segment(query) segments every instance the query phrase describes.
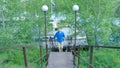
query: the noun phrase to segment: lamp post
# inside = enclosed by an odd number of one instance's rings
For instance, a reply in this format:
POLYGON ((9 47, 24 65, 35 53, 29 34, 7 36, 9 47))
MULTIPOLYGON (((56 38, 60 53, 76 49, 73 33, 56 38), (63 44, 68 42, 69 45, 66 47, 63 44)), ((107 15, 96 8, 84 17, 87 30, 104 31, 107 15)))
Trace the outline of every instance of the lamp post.
MULTIPOLYGON (((79 6, 77 5, 73 5, 73 10, 75 13, 75 18, 74 23, 75 21, 75 28, 74 37, 75 35, 74 44, 74 54, 76 50, 75 51, 76 47, 76 14, 79 9, 79 6)), ((74 58, 74 65, 75 63, 75 54, 73 58, 74 58)))
POLYGON ((42 8, 43 13, 44 11, 44 23, 45 35, 45 41, 46 49, 47 59, 48 57, 48 49, 47 40, 47 36, 46 23, 46 11, 48 10, 48 6, 47 5, 43 5, 42 8))

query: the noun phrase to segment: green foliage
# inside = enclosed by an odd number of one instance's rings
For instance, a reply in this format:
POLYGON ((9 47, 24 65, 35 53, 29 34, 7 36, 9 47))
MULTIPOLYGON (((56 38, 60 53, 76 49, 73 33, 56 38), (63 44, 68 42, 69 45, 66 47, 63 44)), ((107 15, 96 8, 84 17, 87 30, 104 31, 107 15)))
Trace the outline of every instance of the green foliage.
MULTIPOLYGON (((91 45, 97 45, 95 44, 102 45, 100 44, 104 45, 110 43, 110 35, 113 34, 114 31, 111 31, 111 27, 112 29, 113 27, 111 24, 111 18, 115 18, 114 16, 116 13, 119 14, 119 9, 116 8, 119 8, 119 0, 109 0, 111 1, 103 0, 93 0, 89 1, 87 0, 83 1, 81 0, 77 1, 77 0, 72 1, 70 0, 67 1, 61 0, 54 1, 56 5, 54 9, 53 7, 53 10, 56 14, 60 12, 62 13, 60 14, 66 14, 64 15, 68 18, 67 19, 64 23, 58 25, 62 26, 61 27, 68 24, 73 26, 73 23, 70 23, 74 21, 74 15, 72 10, 72 6, 75 4, 78 4, 80 8, 77 15, 78 16, 83 20, 79 23, 76 24, 81 24, 77 26, 77 30, 78 29, 81 31, 79 32, 84 31, 87 36, 88 43, 91 45), (70 4, 67 4, 68 3, 70 4)), ((0 8, 5 7, 5 9, 0 11, 3 15, 1 15, 2 19, 3 17, 9 20, 5 22, 6 30, 10 31, 10 35, 12 35, 16 43, 20 44, 21 43, 29 43, 31 39, 32 40, 34 35, 35 35, 34 29, 37 29, 37 33, 36 36, 40 36, 38 34, 39 29, 38 31, 39 28, 42 36, 43 34, 44 28, 43 17, 43 13, 40 6, 44 5, 42 4, 47 4, 50 9, 50 7, 51 3, 48 1, 42 0, 39 4, 39 1, 38 0, 32 1, 34 0, 28 1, 23 1, 15 0, 9 1, 11 0, 6 0, 5 2, 3 1, 1 2, 1 6, 0 8), (14 33, 12 32, 17 31, 14 33), (35 16, 37 15, 38 17, 35 16), (36 27, 37 26, 39 27, 36 27), (37 28, 34 28, 35 27, 37 28), (21 42, 22 41, 24 42, 21 42)), ((49 16, 46 18, 50 17, 50 10, 49 10, 47 14, 49 16)), ((49 28, 48 26, 48 31, 52 30, 51 29, 50 27, 52 26, 51 24, 49 28)), ((5 45, 7 44, 3 43, 5 44, 1 43, 1 44, 5 45)), ((119 28, 117 27, 115 27, 115 28, 119 28)), ((4 31, 1 32, 4 33, 4 31)), ((119 43, 119 42, 120 41, 116 42, 119 43)), ((49 27, 49 24, 48 25, 49 27)))
POLYGON ((119 54, 119 50, 107 49, 105 50, 101 49, 96 51, 95 49, 95 52, 94 59, 95 57, 94 61, 95 59, 94 63, 96 67, 102 66, 100 67, 103 68, 101 67, 106 67, 109 68, 107 67, 112 68, 114 67, 117 68, 120 66, 118 65, 120 62, 118 61, 120 57, 120 55, 117 54, 119 54), (102 56, 102 60, 101 58, 102 56), (103 52, 104 52, 104 53, 103 54, 103 52), (116 56, 115 57, 115 55, 116 55, 116 56), (101 62, 102 62, 102 63, 101 64, 101 62), (96 66, 96 64, 97 64, 97 65, 96 66))
MULTIPOLYGON (((120 62, 120 61, 117 60, 120 60, 120 55, 119 54, 120 50, 110 49, 108 49, 104 48, 106 49, 100 48, 98 49, 97 47, 95 50, 94 48, 93 57, 93 64, 94 68, 119 68, 120 64, 119 66, 120 62)), ((81 54, 80 61, 80 65, 81 63, 80 67, 88 68, 90 66, 88 65, 89 63, 90 58, 89 60, 90 52, 88 51, 83 51, 81 50, 80 56, 81 54)), ((78 60, 76 56, 76 64, 78 60)))
MULTIPOLYGON (((13 49, 4 51, 0 51, 1 56, 0 54, 0 61, 1 59, 0 63, 0 67, 3 68, 9 68, 7 67, 12 68, 17 68, 24 67, 24 57, 22 48, 20 49, 13 49)), ((40 59, 40 53, 39 46, 30 46, 32 47, 27 47, 26 49, 27 57, 28 61, 27 61, 29 66, 32 68, 39 67, 40 67, 40 63, 38 62, 40 62, 39 57, 40 59)), ((46 49, 42 48, 42 53, 43 51, 42 55, 44 56, 45 54, 45 50, 46 49)), ((45 61, 45 56, 42 61, 43 61, 44 64, 45 63, 44 59, 45 61)), ((44 66, 45 64, 42 65, 44 66)))
MULTIPOLYGON (((53 11, 57 14, 60 12, 61 14, 65 15, 67 19, 61 23, 57 24, 61 27, 66 27, 67 24, 71 29, 74 29, 74 12, 72 11, 72 7, 74 4, 78 4, 80 8, 80 9, 77 14, 77 17, 80 17, 80 21, 77 21, 77 28, 78 32, 77 34, 82 36, 85 35, 87 36, 87 41, 89 45, 115 45, 119 46, 120 44, 120 27, 114 25, 112 20, 115 18, 118 18, 119 20, 120 14, 120 8, 119 10, 120 5, 120 1, 118 0, 83 0, 54 0, 54 1, 56 5, 54 9, 53 7, 53 11), (84 34, 82 33, 83 31, 84 33, 84 34)), ((47 30, 48 32, 52 30, 52 25, 48 23, 50 21, 49 19, 51 15, 50 12, 51 5, 50 1, 44 0, 4 0, 0 1, 0 47, 7 47, 17 45, 22 45, 31 43, 35 43, 35 39, 40 37, 44 35, 44 17, 41 8, 43 4, 47 4, 49 8, 48 12, 47 10, 47 30)), ((98 68, 110 68, 114 66, 115 68, 119 68, 120 66, 119 67, 120 62, 118 61, 117 61, 119 57, 118 51, 110 50, 102 50, 102 52, 100 48, 100 50, 95 50, 95 52, 96 52, 94 56, 96 61, 94 61, 95 67, 98 68), (106 54, 108 55, 110 56, 106 56, 106 54), (114 56, 116 57, 118 58, 114 58, 114 56), (101 58, 102 56, 102 60, 101 58)), ((0 51, 0 68, 23 68, 24 63, 23 60, 22 50, 18 49, 14 50, 11 50, 6 52, 0 51), (1 63, 3 64, 1 67, 1 63)), ((28 60, 30 64, 39 57, 39 48, 37 47, 31 47, 27 49, 28 55, 28 60)), ((85 63, 82 63, 82 61, 88 61, 89 55, 88 56, 89 53, 82 52, 83 56, 85 56, 81 62, 82 64, 81 68, 88 68, 85 63)), ((39 62, 35 62, 37 63, 32 64, 31 68, 38 68, 39 66, 39 62)), ((45 53, 45 51, 42 52, 45 53)))
POLYGON ((1 33, 0 38, 0 47, 4 47, 10 45, 12 45, 13 36, 8 30, 4 31, 1 30, 0 33, 1 33))

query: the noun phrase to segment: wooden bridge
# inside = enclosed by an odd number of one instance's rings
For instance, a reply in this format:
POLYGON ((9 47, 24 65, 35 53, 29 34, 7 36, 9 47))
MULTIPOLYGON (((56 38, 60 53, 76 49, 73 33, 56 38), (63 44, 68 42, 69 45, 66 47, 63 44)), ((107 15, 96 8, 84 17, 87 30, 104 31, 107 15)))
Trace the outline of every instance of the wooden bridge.
MULTIPOLYGON (((64 49, 68 51, 70 51, 70 52, 55 52, 54 49, 58 49, 56 46, 58 45, 56 43, 58 42, 54 41, 49 42, 49 46, 48 44, 49 48, 50 48, 54 51, 52 52, 50 52, 48 60, 48 63, 47 68, 75 68, 74 61, 74 57, 71 51, 70 50, 71 49, 72 49, 73 45, 72 41, 73 43, 73 40, 65 40, 64 45, 64 49), (71 47, 72 48, 67 48, 69 47, 67 46, 71 47)), ((82 44, 83 45, 87 45, 86 41, 82 39, 78 39, 76 40, 77 44, 78 45, 82 44)), ((44 45, 45 45, 44 41, 43 44, 44 45)))
POLYGON ((73 56, 71 52, 51 52, 49 57, 48 62, 47 68, 74 68, 73 60, 73 56))
MULTIPOLYGON (((46 67, 43 67, 43 58, 46 57, 46 63, 47 61, 46 68, 75 68, 77 68, 75 67, 80 68, 80 60, 81 58, 80 53, 80 49, 81 47, 85 47, 83 46, 79 45, 78 50, 77 52, 72 49, 72 51, 70 52, 51 52, 51 51, 48 47, 48 49, 46 47, 46 54, 44 55, 42 55, 41 51, 42 53, 42 48, 41 47, 43 46, 39 45, 38 45, 40 48, 40 56, 39 60, 36 61, 39 61, 40 59, 40 68, 44 68, 46 67), (75 59, 76 57, 78 60, 77 62, 75 59), (47 49, 48 50, 48 54, 47 51, 47 49)), ((94 64, 91 62, 93 62, 92 58, 93 60, 93 52, 94 54, 93 50, 96 48, 107 48, 116 49, 120 49, 120 47, 116 46, 92 46, 90 45, 88 46, 89 45, 85 46, 86 47, 90 48, 88 49, 90 50, 89 53, 90 51, 89 55, 89 59, 90 59, 88 63, 87 61, 87 65, 89 65, 89 68, 94 68, 94 64)), ((32 45, 27 45, 25 46, 20 46, 12 47, 4 48, 0 48, 0 50, 4 50, 15 49, 22 48, 23 50, 23 54, 24 58, 25 68, 30 68, 28 63, 27 60, 27 56, 26 52, 27 54, 26 49, 28 47, 32 45)))

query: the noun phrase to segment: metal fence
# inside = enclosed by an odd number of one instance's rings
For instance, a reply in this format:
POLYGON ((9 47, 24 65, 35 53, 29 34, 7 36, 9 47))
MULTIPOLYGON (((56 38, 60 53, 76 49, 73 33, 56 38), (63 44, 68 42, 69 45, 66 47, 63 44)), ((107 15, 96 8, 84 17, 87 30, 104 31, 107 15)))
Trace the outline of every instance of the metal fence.
POLYGON ((90 60, 88 60, 90 61, 85 63, 89 65, 89 68, 94 68, 93 60, 93 56, 94 52, 93 52, 95 48, 102 48, 115 49, 120 49, 120 47, 118 46, 89 46, 91 45, 87 46, 89 45, 85 46, 81 46, 81 44, 78 48, 78 52, 77 54, 74 50, 72 51, 74 56, 77 57, 78 60, 76 65, 75 60, 74 63, 76 67, 77 65, 77 68, 80 68, 80 61, 82 57, 81 58, 80 49, 82 47, 88 47, 90 52, 89 57, 90 60))
MULTIPOLYGON (((103 48, 116 49, 120 49, 120 47, 116 46, 96 46, 88 45, 90 46, 86 45, 85 46, 81 45, 76 45, 78 46, 74 47, 78 49, 74 51, 73 45, 72 47, 71 45, 72 49, 73 56, 78 58, 77 64, 76 64, 74 59, 74 63, 76 67, 77 65, 77 68, 80 68, 80 66, 81 55, 80 51, 81 51, 80 48, 82 47, 89 48, 90 53, 89 56, 90 59, 89 62, 87 62, 85 63, 89 65, 89 68, 94 68, 93 59, 93 53, 95 52, 93 52, 95 48, 103 48), (79 51, 78 52, 78 53, 75 52, 79 51)), ((29 68, 28 62, 27 58, 28 60, 27 55, 26 48, 31 47, 29 46, 34 46, 32 45, 28 44, 30 45, 21 46, 17 46, 4 48, 0 48, 0 50, 4 50, 15 49, 22 49, 23 53, 24 59, 25 68, 29 68)), ((39 61, 41 65, 40 68, 43 68, 43 61, 42 61, 45 57, 46 65, 47 67, 49 53, 50 52, 50 48, 46 48, 46 52, 47 51, 49 52, 43 55, 42 52, 42 45, 38 44, 37 46, 39 46, 40 52, 39 51, 40 57, 40 58, 34 61, 33 62, 33 63, 39 61)), ((54 41, 52 41, 50 42, 52 46, 54 45, 54 41)))
MULTIPOLYGON (((29 68, 31 66, 28 65, 28 61, 26 49, 29 47, 34 46, 32 45, 26 45, 24 46, 16 46, 4 48, 0 48, 1 52, 2 50, 6 51, 4 50, 17 49, 22 49, 23 53, 24 60, 25 68, 29 68)), ((40 58, 36 60, 35 60, 31 63, 38 62, 39 60, 40 64, 40 68, 43 68, 43 61, 41 60, 45 59, 46 61, 46 66, 47 64, 47 58, 48 54, 44 54, 43 56, 42 51, 42 47, 40 44, 36 46, 39 46, 40 52, 39 51, 40 55, 40 58)))

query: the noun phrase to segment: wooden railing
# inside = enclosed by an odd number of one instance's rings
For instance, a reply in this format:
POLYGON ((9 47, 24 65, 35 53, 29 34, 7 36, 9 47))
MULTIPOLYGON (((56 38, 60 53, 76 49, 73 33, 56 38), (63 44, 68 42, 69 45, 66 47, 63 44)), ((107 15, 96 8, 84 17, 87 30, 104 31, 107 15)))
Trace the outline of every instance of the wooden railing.
POLYGON ((89 68, 94 68, 93 59, 93 52, 95 48, 103 48, 116 49, 120 49, 120 47, 118 46, 92 46, 88 45, 90 46, 86 45, 85 46, 81 45, 83 46, 79 45, 80 46, 76 48, 78 48, 78 52, 77 54, 74 50, 72 51, 74 56, 78 58, 78 63, 77 61, 78 64, 75 63, 75 60, 74 63, 76 66, 77 64, 77 68, 80 68, 80 59, 81 57, 80 52, 80 48, 83 47, 88 47, 90 51, 89 59, 90 57, 89 63, 87 63, 89 66, 89 68))
MULTIPOLYGON (((74 49, 72 51, 74 56, 78 58, 78 62, 77 60, 78 64, 77 65, 74 60, 74 64, 79 66, 77 67, 80 68, 80 57, 81 59, 80 50, 81 52, 80 48, 82 47, 89 48, 90 52, 89 59, 90 57, 90 59, 89 63, 87 63, 89 66, 89 68, 94 68, 93 59, 93 52, 95 48, 107 48, 111 49, 109 48, 114 49, 120 49, 120 47, 116 46, 94 46, 88 45, 90 46, 86 45, 76 45, 78 46, 74 48, 79 48, 78 49, 78 52, 80 53, 76 53, 76 49, 74 52, 74 49)), ((17 46, 4 48, 0 48, 0 50, 4 50, 15 49, 22 48, 24 59, 25 68, 29 68, 27 60, 26 49, 26 48, 31 46, 31 45, 28 45, 24 46, 17 46)), ((46 66, 48 62, 48 60, 47 62, 49 53, 47 55, 47 53, 44 55, 42 55, 42 47, 39 43, 37 46, 39 46, 40 52, 40 58, 34 61, 35 62, 40 60, 41 67, 39 68, 43 68, 43 64, 42 59, 45 58, 46 58, 46 66)), ((51 41, 52 44, 50 45, 54 45, 54 43, 55 42, 51 41)), ((49 48, 47 48, 46 51, 49 51, 49 48)), ((71 46, 72 47, 73 49, 73 46, 71 46)), ((71 39, 70 41, 72 41, 71 39)), ((33 46, 34 45, 32 45, 32 46, 33 46)))
MULTIPOLYGON (((27 45, 25 46, 16 46, 3 48, 0 48, 0 50, 7 50, 14 49, 18 49, 22 48, 24 59, 25 68, 29 68, 28 63, 28 62, 27 58, 28 60, 27 55, 26 48, 34 45, 27 45)), ((42 46, 40 45, 36 45, 39 46, 40 50, 40 58, 34 61, 33 62, 33 63, 39 61, 40 59, 40 65, 41 63, 40 67, 41 66, 40 68, 43 68, 43 60, 42 62, 43 58, 46 58, 46 63, 47 63, 48 54, 46 54, 42 55, 42 46)), ((47 65, 48 64, 46 64, 46 65, 47 65)))

